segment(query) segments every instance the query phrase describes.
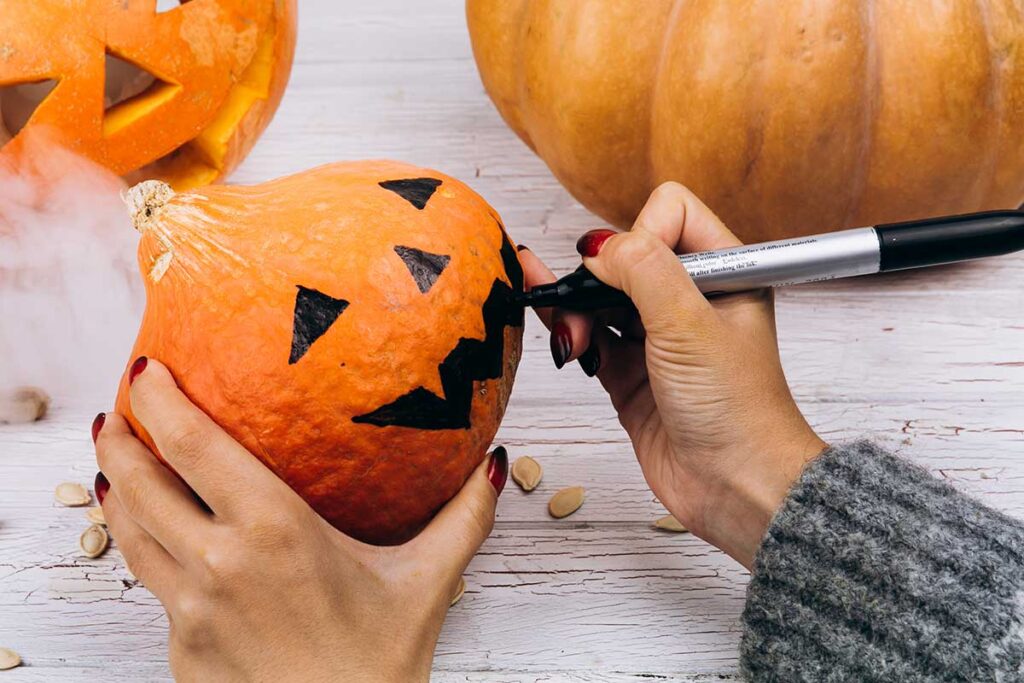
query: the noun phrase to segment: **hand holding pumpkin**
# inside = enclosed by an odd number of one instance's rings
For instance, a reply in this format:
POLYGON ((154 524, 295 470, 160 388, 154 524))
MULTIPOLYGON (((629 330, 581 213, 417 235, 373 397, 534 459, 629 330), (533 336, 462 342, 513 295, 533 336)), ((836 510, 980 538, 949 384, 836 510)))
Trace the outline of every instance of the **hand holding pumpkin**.
MULTIPOLYGON (((144 182, 129 190, 126 197, 133 223, 141 233, 138 260, 147 290, 146 310, 132 355, 159 358, 172 371, 184 394, 284 481, 336 528, 361 541, 393 545, 410 539, 456 493, 485 456, 504 413, 520 357, 524 310, 509 303, 524 282, 516 251, 493 208, 462 182, 437 172, 393 161, 333 163, 255 186, 212 186, 200 192, 178 193, 160 182, 144 182)), ((133 415, 126 378, 122 378, 115 406, 141 441, 159 455, 159 450, 133 415)))
MULTIPOLYGON (((654 191, 630 232, 591 231, 578 244, 586 265, 599 279, 626 292, 634 302, 639 316, 596 319, 576 313, 549 310, 543 318, 553 330, 552 348, 557 364, 578 358, 589 374, 597 373, 630 437, 647 481, 662 503, 687 527, 749 567, 773 513, 806 462, 826 447, 804 420, 789 391, 778 355, 771 291, 762 291, 708 300, 699 292, 679 264, 676 253, 728 248, 740 242, 687 188, 668 182, 654 191)), ((521 257, 530 287, 555 279, 535 255, 524 252, 521 257)))
POLYGON ((132 432, 121 415, 99 416, 94 427, 99 465, 111 483, 105 496, 100 475, 97 487, 109 527, 132 571, 164 605, 170 622, 169 658, 175 677, 186 680, 290 680, 301 670, 302 680, 427 680, 437 637, 462 572, 492 528, 496 498, 504 484, 508 458, 500 448, 473 473, 462 490, 415 539, 401 546, 380 547, 363 544, 334 529, 290 488, 186 398, 164 366, 152 359, 133 365, 130 401, 133 413, 150 434, 165 459, 184 480, 176 478, 132 432))

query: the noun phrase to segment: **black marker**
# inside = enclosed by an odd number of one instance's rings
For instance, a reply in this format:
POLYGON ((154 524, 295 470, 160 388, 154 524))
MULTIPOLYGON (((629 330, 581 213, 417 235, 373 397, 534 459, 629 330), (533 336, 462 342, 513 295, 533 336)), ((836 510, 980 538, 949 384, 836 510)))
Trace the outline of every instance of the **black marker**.
MULTIPOLYGON (((1012 253, 1024 249, 1024 210, 1005 210, 963 215, 845 230, 824 234, 742 246, 734 248, 682 255, 678 258, 702 293, 710 295, 797 284, 943 264, 1012 253)), ((624 293, 602 283, 583 267, 555 282, 534 288, 520 297, 523 305, 533 307, 557 306, 577 310, 592 310, 626 305, 630 302, 624 293)))

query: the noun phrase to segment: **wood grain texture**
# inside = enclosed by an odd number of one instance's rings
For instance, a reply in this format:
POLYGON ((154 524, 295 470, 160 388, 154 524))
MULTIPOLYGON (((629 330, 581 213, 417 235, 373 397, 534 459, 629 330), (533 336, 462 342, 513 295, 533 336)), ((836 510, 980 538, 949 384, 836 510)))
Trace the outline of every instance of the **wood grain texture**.
MULTIPOLYGON (((529 495, 510 485, 502 497, 495 532, 466 574, 466 595, 451 612, 438 649, 435 680, 441 683, 556 681, 708 681, 735 676, 746 574, 730 560, 692 536, 656 532, 649 525, 664 512, 644 483, 625 437, 599 387, 574 365, 555 374, 542 327, 530 318, 520 376, 499 439, 515 455, 530 454, 543 464, 542 485, 529 495), (555 521, 546 514, 547 497, 561 487, 579 484, 588 488, 586 504, 570 518, 555 521)), ((793 288, 777 296, 783 359, 796 396, 813 424, 827 440, 874 437, 999 509, 1024 516, 1024 260, 1010 258, 921 272, 793 288)), ((437 168, 467 181, 499 210, 513 235, 562 273, 576 266, 573 244, 580 231, 601 223, 571 200, 546 169, 504 125, 485 96, 471 59, 461 0, 351 2, 302 0, 298 56, 292 82, 276 121, 233 180, 252 183, 337 159, 391 157, 437 168)), ((1 675, 6 681, 165 680, 166 621, 156 600, 128 574, 116 548, 95 561, 79 557, 76 540, 86 525, 84 510, 55 506, 52 489, 61 481, 91 482, 96 467, 87 430, 95 412, 109 408, 111 392, 103 390, 94 402, 70 404, 58 396, 49 420, 26 427, 0 426, 0 644, 20 652, 26 665, 1 675)))

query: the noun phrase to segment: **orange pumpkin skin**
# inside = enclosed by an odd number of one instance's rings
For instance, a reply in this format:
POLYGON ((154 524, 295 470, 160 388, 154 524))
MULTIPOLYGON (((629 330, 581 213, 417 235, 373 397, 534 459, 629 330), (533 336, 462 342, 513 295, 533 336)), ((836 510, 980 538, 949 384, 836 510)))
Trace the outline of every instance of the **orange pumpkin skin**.
POLYGON ((0 149, 0 159, 33 152, 27 140, 43 135, 129 179, 160 177, 181 190, 222 179, 243 160, 275 113, 290 73, 296 38, 297 0, 188 0, 173 10, 156 13, 156 0, 81 0, 73 4, 63 0, 6 0, 0 19, 0 87, 56 79, 55 89, 41 102, 20 132, 0 149), (104 111, 105 58, 107 53, 148 71, 159 79, 152 87, 131 99, 104 111))
POLYGON ((736 233, 748 242, 934 215, 1019 206, 1024 195, 1024 17, 1012 3, 819 1, 808 3, 692 2, 616 0, 467 0, 467 16, 475 57, 486 89, 506 122, 549 166, 557 178, 586 207, 617 226, 629 227, 652 189, 669 179, 684 183, 701 196, 736 233))
MULTIPOLYGON (((384 544, 401 542, 413 536, 460 487, 484 457, 503 416, 521 353, 523 310, 509 302, 513 291, 524 286, 518 256, 492 207, 465 185, 437 172, 394 162, 337 163, 253 187, 214 186, 159 202, 137 207, 143 231, 138 253, 148 301, 132 358, 145 354, 167 364, 184 393, 302 496, 331 524, 362 541, 384 544), (412 179, 438 185, 409 199, 379 184, 412 179), (429 194, 421 210, 416 203, 429 194)), ((131 412, 126 378, 122 378, 116 406, 147 445, 156 447, 131 412)))

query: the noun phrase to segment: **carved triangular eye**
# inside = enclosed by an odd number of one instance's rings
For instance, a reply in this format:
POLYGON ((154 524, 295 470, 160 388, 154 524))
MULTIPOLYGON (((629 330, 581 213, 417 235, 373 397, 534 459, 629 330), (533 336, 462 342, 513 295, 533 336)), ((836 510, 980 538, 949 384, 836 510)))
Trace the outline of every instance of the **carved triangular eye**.
POLYGON ((294 364, 303 357, 313 343, 325 333, 349 305, 348 301, 337 299, 316 290, 298 285, 294 311, 293 336, 289 364, 294 364))
POLYGON ((426 294, 433 286, 450 261, 451 256, 434 254, 410 247, 396 246, 394 250, 403 261, 419 287, 421 293, 426 294))
POLYGON ((0 86, 0 147, 8 140, 16 136, 27 123, 36 110, 50 94, 58 84, 58 80, 51 79, 37 82, 14 84, 7 86, 0 86))
POLYGON ((423 210, 436 190, 442 183, 440 179, 428 178, 403 179, 383 181, 378 184, 382 187, 399 195, 419 210, 423 210))

